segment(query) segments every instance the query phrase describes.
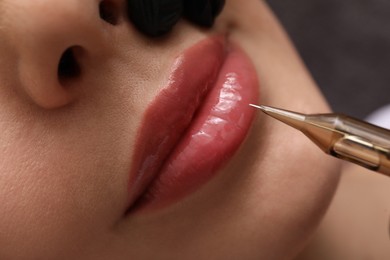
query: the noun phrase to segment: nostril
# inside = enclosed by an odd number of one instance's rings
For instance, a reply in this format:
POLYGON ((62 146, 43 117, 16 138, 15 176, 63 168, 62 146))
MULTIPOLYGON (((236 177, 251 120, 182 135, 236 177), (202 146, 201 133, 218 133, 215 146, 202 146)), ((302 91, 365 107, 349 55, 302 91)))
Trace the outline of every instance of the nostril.
POLYGON ((76 78, 80 76, 81 74, 81 69, 75 55, 75 50, 80 47, 74 47, 68 48, 63 54, 60 60, 58 67, 58 76, 60 81, 62 81, 76 78))
POLYGON ((99 9, 99 14, 101 19, 108 23, 112 25, 117 25, 118 23, 120 13, 118 8, 115 4, 110 1, 106 0, 102 0, 104 1, 100 2, 99 9))

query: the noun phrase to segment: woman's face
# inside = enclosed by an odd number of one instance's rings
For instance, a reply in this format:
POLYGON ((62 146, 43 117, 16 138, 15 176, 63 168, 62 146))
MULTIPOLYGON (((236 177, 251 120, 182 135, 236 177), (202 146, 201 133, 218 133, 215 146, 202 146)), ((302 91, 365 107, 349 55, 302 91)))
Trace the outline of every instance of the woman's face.
POLYGON ((250 107, 248 103, 260 103, 308 113, 328 111, 328 107, 278 24, 265 4, 257 0, 227 0, 225 7, 212 28, 206 29, 182 18, 170 32, 159 38, 152 38, 137 30, 128 19, 124 0, 103 1, 101 16, 98 0, 38 0, 0 0, 0 259, 281 259, 292 256, 301 249, 324 213, 337 183, 338 175, 334 161, 328 159, 301 134, 264 116, 250 107))

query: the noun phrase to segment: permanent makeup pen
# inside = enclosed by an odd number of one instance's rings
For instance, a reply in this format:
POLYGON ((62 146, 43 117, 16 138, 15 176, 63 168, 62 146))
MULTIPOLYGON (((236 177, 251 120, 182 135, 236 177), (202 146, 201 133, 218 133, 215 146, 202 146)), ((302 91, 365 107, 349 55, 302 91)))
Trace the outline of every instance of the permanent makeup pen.
POLYGON ((268 115, 301 131, 326 153, 341 159, 349 161, 377 172, 381 173, 390 177, 390 130, 382 128, 360 120, 347 116, 339 114, 312 114, 308 115, 281 109, 265 106, 250 105, 261 110, 268 115))

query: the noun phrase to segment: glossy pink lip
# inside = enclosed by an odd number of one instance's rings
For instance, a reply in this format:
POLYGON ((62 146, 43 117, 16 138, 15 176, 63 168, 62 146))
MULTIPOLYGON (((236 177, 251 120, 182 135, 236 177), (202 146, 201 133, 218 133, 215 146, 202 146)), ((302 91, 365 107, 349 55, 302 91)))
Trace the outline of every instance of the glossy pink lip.
POLYGON ((233 155, 245 138, 249 130, 253 118, 254 110, 249 107, 250 103, 257 102, 258 94, 258 83, 256 73, 251 63, 247 57, 238 47, 230 45, 228 51, 224 40, 215 37, 204 40, 189 49, 176 59, 170 79, 167 85, 147 109, 139 135, 129 187, 131 207, 129 211, 160 208, 171 204, 193 192, 213 177, 216 173, 233 155))

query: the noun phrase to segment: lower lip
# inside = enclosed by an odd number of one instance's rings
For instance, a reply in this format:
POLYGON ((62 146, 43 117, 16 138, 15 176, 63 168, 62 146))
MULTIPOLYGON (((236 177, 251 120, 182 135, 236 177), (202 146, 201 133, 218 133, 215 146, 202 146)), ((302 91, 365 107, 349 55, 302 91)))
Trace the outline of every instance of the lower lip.
MULTIPOLYGON (((215 71, 214 82, 209 89, 205 88, 206 93, 203 98, 197 96, 198 101, 193 102, 196 109, 182 109, 191 115, 182 115, 183 121, 190 119, 183 133, 176 133, 175 126, 186 123, 168 119, 169 110, 164 111, 164 106, 173 106, 166 102, 166 93, 162 92, 147 110, 152 112, 147 114, 144 121, 149 125, 148 130, 141 134, 141 141, 148 143, 153 156, 144 156, 142 165, 147 165, 150 172, 156 171, 156 175, 151 177, 141 194, 131 206, 130 211, 146 211, 164 208, 190 195, 214 177, 217 173, 233 156, 247 136, 253 120, 255 111, 249 104, 258 102, 258 82, 256 72, 251 62, 244 52, 237 46, 231 45, 225 54, 223 50, 224 48, 221 43, 216 52, 211 52, 216 58, 215 64, 210 65, 215 71), (158 152, 168 147, 164 143, 164 138, 160 137, 158 142, 154 142, 152 136, 147 137, 148 133, 151 135, 160 129, 166 129, 160 132, 169 139, 169 129, 178 136, 176 142, 164 157, 164 151, 158 152), (152 158, 152 163, 144 163, 152 158), (219 58, 218 53, 223 53, 219 58)), ((213 39, 208 39, 192 48, 198 48, 199 52, 204 46, 212 44, 213 39)), ((132 181, 130 187, 131 195, 136 196, 134 189, 137 185, 136 181, 132 181)), ((191 72, 204 71, 203 67, 191 67, 191 72)), ((177 112, 181 110, 183 104, 178 102, 177 112)), ((185 89, 186 78, 183 86, 177 86, 185 89)), ((193 64, 202 65, 197 62, 188 62, 193 64)), ((188 57, 190 58, 199 59, 199 57, 188 57)), ((142 181, 138 173, 138 178, 142 181)))

